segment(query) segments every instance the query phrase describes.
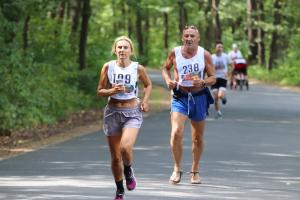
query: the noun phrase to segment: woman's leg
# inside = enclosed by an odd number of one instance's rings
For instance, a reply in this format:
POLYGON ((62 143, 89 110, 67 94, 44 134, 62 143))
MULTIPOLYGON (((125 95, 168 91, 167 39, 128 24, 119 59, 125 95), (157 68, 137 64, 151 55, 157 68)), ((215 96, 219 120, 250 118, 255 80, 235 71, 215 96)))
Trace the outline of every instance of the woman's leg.
POLYGON ((117 188, 116 195, 115 199, 122 198, 122 197, 124 193, 123 179, 122 170, 122 158, 121 154, 120 145, 122 134, 123 133, 119 133, 114 136, 107 136, 107 140, 109 145, 111 156, 111 167, 112 173, 114 177, 117 188))
POLYGON ((132 166, 133 162, 133 148, 134 144, 135 144, 139 129, 137 128, 133 128, 129 127, 127 128, 123 128, 123 135, 121 141, 121 151, 124 167, 124 173, 126 181, 126 186, 128 190, 134 190, 136 187, 137 183, 134 174, 132 166))
POLYGON ((127 166, 132 165, 133 159, 133 155, 132 150, 137 138, 138 133, 139 129, 138 128, 134 128, 128 127, 130 128, 123 128, 123 132, 121 140, 121 146, 120 144, 121 153, 124 165, 127 166))
POLYGON ((120 144, 122 136, 122 135, 123 134, 119 133, 114 136, 107 136, 107 140, 109 145, 111 156, 111 169, 114 177, 116 181, 122 180, 122 160, 120 144))

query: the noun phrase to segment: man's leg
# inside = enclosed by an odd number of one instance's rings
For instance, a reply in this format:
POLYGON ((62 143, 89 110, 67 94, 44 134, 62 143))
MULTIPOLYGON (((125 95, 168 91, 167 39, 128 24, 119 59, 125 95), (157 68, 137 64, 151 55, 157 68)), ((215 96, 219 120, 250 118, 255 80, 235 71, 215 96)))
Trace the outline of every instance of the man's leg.
POLYGON ((214 104, 216 112, 218 112, 220 110, 219 99, 219 90, 217 89, 213 89, 214 100, 214 104))
POLYGON ((221 98, 222 104, 226 104, 227 100, 225 94, 226 88, 220 87, 219 91, 218 92, 218 96, 220 100, 221 98))
POLYGON ((171 123, 172 127, 171 134, 170 143, 173 157, 174 161, 174 172, 171 177, 170 179, 173 183, 177 183, 181 180, 180 179, 182 168, 181 164, 182 156, 183 146, 182 142, 184 129, 184 124, 187 117, 187 116, 178 112, 172 112, 171 115, 171 123))
POLYGON ((192 156, 193 160, 191 169, 192 175, 191 182, 194 183, 200 183, 201 181, 199 175, 200 174, 195 174, 195 172, 199 172, 199 164, 204 147, 204 136, 205 120, 201 120, 203 121, 191 121, 192 139, 192 156))

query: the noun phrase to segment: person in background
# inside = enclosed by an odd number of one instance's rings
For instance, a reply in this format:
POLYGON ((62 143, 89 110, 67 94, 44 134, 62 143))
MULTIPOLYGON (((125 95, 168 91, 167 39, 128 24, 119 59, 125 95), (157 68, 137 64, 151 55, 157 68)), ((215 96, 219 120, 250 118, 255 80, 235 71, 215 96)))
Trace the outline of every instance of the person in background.
POLYGON ((213 64, 215 69, 216 77, 216 82, 211 88, 214 98, 214 102, 216 113, 216 117, 217 119, 222 118, 222 115, 221 108, 219 100, 221 100, 223 105, 225 105, 227 101, 226 95, 225 95, 227 84, 228 71, 229 59, 227 55, 223 51, 223 44, 220 40, 215 43, 215 54, 212 55, 213 64))
MULTIPOLYGON (((242 71, 245 75, 246 76, 247 76, 247 74, 246 67, 238 67, 240 66, 244 66, 243 64, 239 65, 239 62, 245 62, 245 61, 241 52, 238 48, 238 45, 234 43, 233 45, 232 43, 232 50, 228 53, 229 59, 231 66, 232 69, 230 75, 231 73, 230 82, 230 86, 231 90, 232 88, 236 89, 236 84, 237 86, 236 79, 236 75, 241 69, 239 68, 243 68, 242 71)), ((248 77, 244 77, 246 78, 248 77)))
POLYGON ((137 184, 132 166, 133 164, 133 156, 132 149, 137 137, 140 126, 141 127, 143 119, 142 112, 146 112, 149 111, 149 99, 152 87, 152 84, 148 76, 144 67, 137 62, 133 62, 130 58, 134 51, 133 43, 127 36, 122 36, 116 39, 112 47, 112 52, 117 56, 117 60, 110 61, 104 64, 101 71, 97 90, 100 97, 108 97, 108 102, 104 112, 103 129, 108 142, 111 156, 111 168, 117 189, 116 191, 115 200, 123 200, 124 192, 122 166, 126 182, 126 186, 128 190, 134 190, 137 184), (144 94, 141 100, 138 99, 138 81, 141 81, 144 88, 144 94))
POLYGON ((183 146, 182 142, 183 138, 185 121, 189 118, 191 123, 192 146, 192 162, 190 174, 190 182, 193 184, 201 184, 201 179, 199 172, 200 167, 199 164, 204 147, 204 137, 205 119, 207 115, 209 104, 213 104, 213 99, 207 86, 212 86, 215 82, 215 78, 211 55, 208 51, 198 45, 200 40, 200 35, 198 29, 194 26, 186 26, 182 33, 182 39, 183 45, 173 48, 169 54, 162 69, 162 74, 168 88, 174 91, 171 104, 171 136, 170 141, 172 153, 174 161, 173 171, 169 181, 173 184, 180 183, 183 170, 181 162, 182 160, 183 146), (171 70, 174 66, 174 79, 171 78, 171 70))

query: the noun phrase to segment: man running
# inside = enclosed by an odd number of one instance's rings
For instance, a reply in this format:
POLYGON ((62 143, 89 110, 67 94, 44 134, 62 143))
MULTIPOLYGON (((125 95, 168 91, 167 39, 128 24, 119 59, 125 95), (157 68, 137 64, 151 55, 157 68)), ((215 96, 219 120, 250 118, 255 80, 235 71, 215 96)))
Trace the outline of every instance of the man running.
POLYGON ((213 64, 215 69, 216 77, 216 83, 211 87, 214 97, 214 102, 216 113, 216 118, 218 119, 222 118, 221 106, 220 105, 219 100, 221 100, 223 105, 225 105, 227 101, 225 94, 226 90, 227 83, 229 59, 227 55, 223 52, 223 44, 220 40, 215 43, 215 54, 212 55, 213 64))
POLYGON ((199 173, 199 164, 204 146, 204 136, 205 118, 206 118, 209 105, 213 103, 213 99, 207 87, 213 85, 215 82, 214 70, 212 65, 212 61, 210 53, 198 45, 200 40, 200 35, 198 29, 194 26, 186 26, 183 31, 182 36, 183 45, 173 48, 169 54, 163 67, 162 74, 169 89, 173 90, 173 94, 171 106, 171 126, 172 126, 170 142, 174 160, 173 172, 170 178, 169 182, 175 184, 180 183, 183 169, 181 164, 183 148, 182 140, 183 138, 185 121, 189 118, 191 123, 192 141, 192 158, 193 158, 190 175, 190 183, 195 184, 201 184, 201 179, 199 173), (171 70, 174 66, 174 81, 171 77, 171 70))

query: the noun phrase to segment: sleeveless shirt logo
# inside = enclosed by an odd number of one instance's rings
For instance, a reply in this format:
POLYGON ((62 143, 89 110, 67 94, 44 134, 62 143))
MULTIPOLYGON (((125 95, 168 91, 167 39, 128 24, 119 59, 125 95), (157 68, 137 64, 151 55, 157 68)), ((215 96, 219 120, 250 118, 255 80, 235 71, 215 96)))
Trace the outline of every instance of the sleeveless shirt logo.
POLYGON ((176 60, 176 67, 178 71, 179 79, 179 84, 186 87, 193 87, 193 81, 195 80, 199 80, 203 79, 205 65, 204 58, 204 49, 201 47, 199 47, 195 56, 187 59, 182 56, 181 51, 181 46, 174 48, 176 60))
POLYGON ((122 68, 116 65, 116 61, 111 61, 109 65, 108 77, 111 84, 119 84, 123 86, 124 88, 123 92, 118 93, 111 96, 112 97, 118 99, 129 99, 137 97, 138 90, 137 85, 138 78, 137 73, 138 63, 136 62, 132 62, 128 67, 124 68, 122 68))

